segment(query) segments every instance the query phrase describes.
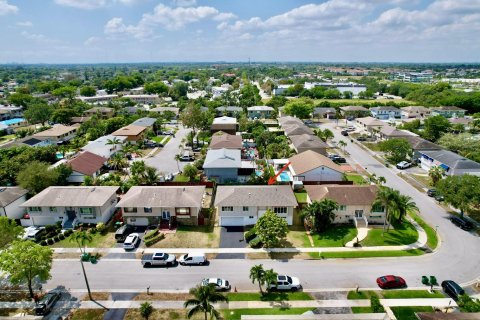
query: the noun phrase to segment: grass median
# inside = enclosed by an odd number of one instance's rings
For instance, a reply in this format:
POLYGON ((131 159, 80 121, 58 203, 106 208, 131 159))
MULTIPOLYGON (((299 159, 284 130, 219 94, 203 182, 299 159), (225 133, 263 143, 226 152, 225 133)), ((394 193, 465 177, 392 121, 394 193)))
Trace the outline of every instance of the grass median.
POLYGON ((240 320, 242 315, 300 315, 308 311, 315 310, 312 308, 267 308, 263 309, 241 309, 227 310, 223 310, 223 320, 240 320))
POLYGON ((327 259, 332 258, 361 258, 384 257, 393 257, 412 256, 416 256, 424 254, 424 251, 417 249, 413 249, 411 250, 385 251, 358 251, 336 252, 322 252, 320 255, 317 253, 312 254, 312 257, 317 258, 323 258, 327 259))
POLYGON ((229 299, 229 301, 295 301, 310 300, 314 300, 310 294, 303 292, 269 292, 263 295, 259 293, 228 293, 227 296, 229 299))
POLYGON ((436 231, 421 218, 418 214, 411 212, 410 211, 410 216, 424 229, 427 235, 427 246, 432 250, 434 250, 438 245, 438 235, 436 231))

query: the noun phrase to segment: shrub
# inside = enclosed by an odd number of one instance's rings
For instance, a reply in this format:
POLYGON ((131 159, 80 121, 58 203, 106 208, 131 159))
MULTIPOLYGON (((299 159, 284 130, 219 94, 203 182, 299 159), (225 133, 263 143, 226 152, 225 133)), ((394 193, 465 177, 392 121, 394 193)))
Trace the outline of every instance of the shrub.
POLYGON ((58 236, 59 240, 64 240, 65 239, 65 235, 63 234, 59 234, 58 236))
POLYGON ((385 311, 379 300, 378 296, 374 295, 376 296, 371 296, 370 301, 371 299, 371 306, 373 313, 384 313, 385 311))
POLYGON ((49 234, 53 232, 56 232, 56 226, 54 225, 46 225, 45 228, 46 233, 49 234))
POLYGON ((73 232, 73 230, 69 229, 67 230, 66 230, 64 234, 66 238, 67 237, 70 236, 73 232))
POLYGON ((253 248, 258 248, 262 247, 263 243, 261 241, 259 237, 255 237, 254 239, 249 242, 249 245, 253 248))
POLYGON ((48 243, 44 240, 43 239, 40 243, 41 246, 46 246, 47 244, 48 243))
POLYGON ((145 240, 145 245, 148 247, 156 243, 165 238, 165 235, 163 233, 159 233, 159 234, 147 240, 145 240))
POLYGON ((257 237, 255 228, 250 229, 249 231, 245 232, 244 236, 246 241, 249 242, 257 237))
POLYGON ((107 230, 107 226, 103 223, 101 222, 96 225, 96 227, 97 231, 101 234, 103 235, 106 234, 107 230))
POLYGON ((97 231, 96 227, 92 227, 94 228, 91 228, 87 231, 91 234, 96 234, 97 232, 97 231))
POLYGON ((62 222, 61 221, 57 221, 55 225, 55 227, 57 230, 61 230, 62 228, 62 222))
POLYGON ((49 238, 51 239, 47 239, 47 241, 46 241, 48 245, 53 245, 55 242, 53 238, 49 238))
POLYGON ((58 242, 60 240, 59 237, 60 236, 54 236, 53 238, 54 242, 58 242))
POLYGON ((156 236, 159 232, 159 230, 157 229, 149 231, 146 235, 145 234, 144 240, 147 240, 152 238, 156 236))

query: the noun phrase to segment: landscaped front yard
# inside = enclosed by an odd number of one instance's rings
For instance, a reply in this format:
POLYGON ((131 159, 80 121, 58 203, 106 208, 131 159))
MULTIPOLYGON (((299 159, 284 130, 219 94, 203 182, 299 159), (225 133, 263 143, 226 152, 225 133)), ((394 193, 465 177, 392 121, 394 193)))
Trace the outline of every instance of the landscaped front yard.
POLYGON ((227 296, 229 299, 229 301, 292 301, 309 300, 313 300, 313 298, 310 294, 303 292, 269 292, 262 295, 258 292, 252 293, 248 293, 228 293, 227 296))
POLYGON ((308 311, 315 310, 312 308, 270 308, 266 309, 246 309, 222 310, 224 320, 240 320, 242 315, 300 315, 308 311))
POLYGON ((347 180, 347 181, 351 181, 356 185, 363 185, 367 184, 367 183, 363 177, 361 175, 357 174, 346 174, 345 176, 347 180))
POLYGON ((320 234, 316 233, 311 234, 314 243, 314 247, 342 247, 348 242, 354 239, 357 235, 357 230, 354 226, 348 225, 333 225, 330 229, 320 234))
MULTIPOLYGON (((115 232, 108 232, 107 234, 103 235, 98 232, 92 235, 92 242, 87 244, 87 248, 109 248, 113 247, 116 243, 115 236, 115 232)), ((60 248, 78 248, 77 242, 71 240, 71 235, 63 240, 59 241, 49 247, 60 248)))
POLYGON ((360 242, 362 246, 391 246, 404 245, 411 244, 416 242, 418 238, 418 233, 412 224, 407 221, 400 223, 396 223, 391 226, 388 232, 382 228, 374 229, 370 230, 366 238, 360 242))
POLYGON ((165 234, 165 238, 152 246, 154 248, 218 248, 220 237, 220 227, 202 226, 178 226, 176 233, 172 234, 165 234))
POLYGON ((406 320, 416 320, 418 319, 416 315, 414 314, 417 312, 432 312, 435 310, 431 307, 427 306, 423 307, 391 307, 391 309, 396 317, 397 319, 406 320))

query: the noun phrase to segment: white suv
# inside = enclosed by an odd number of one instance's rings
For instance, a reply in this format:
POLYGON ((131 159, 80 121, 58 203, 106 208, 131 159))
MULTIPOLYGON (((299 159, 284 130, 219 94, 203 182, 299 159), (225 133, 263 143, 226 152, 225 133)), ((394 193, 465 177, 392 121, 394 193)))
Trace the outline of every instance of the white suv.
POLYGON ((298 278, 285 275, 279 275, 278 274, 276 283, 271 283, 269 286, 270 289, 283 290, 289 290, 296 291, 298 290, 302 287, 298 278))
POLYGON ((207 278, 202 280, 201 285, 204 286, 212 285, 215 289, 217 291, 227 291, 231 289, 231 286, 228 280, 217 278, 207 278))
POLYGON ((129 235, 128 235, 124 242, 123 246, 125 250, 132 250, 136 248, 140 241, 141 241, 138 233, 133 233, 129 235))

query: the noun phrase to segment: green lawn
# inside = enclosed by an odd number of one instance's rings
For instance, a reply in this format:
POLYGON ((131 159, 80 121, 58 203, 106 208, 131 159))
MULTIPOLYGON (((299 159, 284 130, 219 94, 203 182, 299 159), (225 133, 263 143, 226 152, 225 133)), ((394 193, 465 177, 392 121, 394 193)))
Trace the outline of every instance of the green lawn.
MULTIPOLYGON (((423 250, 417 249, 401 251, 360 251, 338 252, 325 252, 321 253, 321 258, 361 258, 382 257, 389 257, 412 256, 416 256, 424 254, 423 250)), ((315 253, 313 257, 319 258, 318 253, 315 253)))
MULTIPOLYGON (((91 244, 90 242, 87 245, 88 248, 109 248, 113 247, 116 243, 115 237, 115 233, 110 232, 102 236, 99 232, 91 236, 93 237, 91 244)), ((63 240, 59 241, 49 247, 62 248, 78 248, 78 244, 74 241, 69 240, 71 236, 63 240)))
POLYGON ((368 148, 373 151, 377 151, 377 152, 381 151, 378 145, 378 143, 364 142, 363 144, 368 148))
POLYGON ((15 137, 15 134, 10 134, 12 135, 8 135, 2 136, 0 138, 0 142, 8 141, 11 140, 15 139, 16 135, 15 137))
POLYGON ((263 309, 241 309, 227 310, 223 310, 223 320, 240 320, 242 315, 300 315, 308 311, 315 310, 312 308, 267 308, 263 309))
POLYGON ((347 295, 347 299, 352 300, 365 299, 369 299, 373 296, 378 296, 376 292, 374 291, 358 291, 360 292, 353 291, 349 291, 347 295))
POLYGON ((346 174, 346 177, 347 181, 352 181, 354 184, 359 185, 363 185, 367 184, 367 183, 363 177, 361 175, 357 174, 346 174))
POLYGON ((73 313, 70 319, 73 320, 101 320, 103 319, 106 312, 104 309, 76 309, 73 313))
POLYGON ((427 235, 427 246, 432 250, 436 248, 438 244, 438 236, 436 231, 429 225, 418 215, 414 213, 410 213, 410 215, 425 231, 427 235))
POLYGON ((416 320, 418 319, 415 314, 415 312, 432 312, 435 310, 431 307, 391 307, 391 309, 398 320, 416 320))
POLYGON ((372 308, 370 307, 351 307, 352 313, 356 314, 359 313, 374 313, 372 308))
POLYGON ((281 301, 310 300, 314 300, 310 294, 302 292, 269 292, 262 296, 260 293, 228 293, 227 296, 229 299, 229 301, 281 301))
POLYGON ((314 233, 312 235, 315 247, 342 247, 348 242, 354 239, 357 235, 357 229, 350 225, 333 225, 330 229, 320 234, 314 233))
POLYGON ((307 203, 307 193, 305 192, 296 192, 294 193, 296 198, 296 199, 298 203, 307 203))
POLYGON ((381 294, 385 299, 394 299, 425 298, 445 298, 445 297, 441 292, 435 291, 431 293, 427 290, 390 290, 386 291, 382 291, 381 294))
POLYGON ((369 231, 367 237, 361 241, 361 246, 386 246, 405 245, 413 243, 417 241, 418 237, 418 233, 412 224, 408 221, 404 221, 403 223, 399 224, 397 223, 393 225, 394 229, 390 228, 389 232, 383 230, 383 228, 377 229, 373 229, 369 231))
POLYGON ((182 174, 179 174, 175 176, 173 181, 178 182, 188 182, 190 181, 188 177, 187 177, 182 174))
POLYGON ((166 137, 161 135, 159 136, 153 137, 151 140, 155 141, 157 143, 161 143, 162 141, 162 140, 166 137))

